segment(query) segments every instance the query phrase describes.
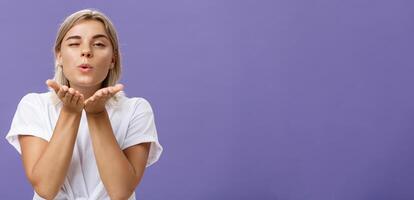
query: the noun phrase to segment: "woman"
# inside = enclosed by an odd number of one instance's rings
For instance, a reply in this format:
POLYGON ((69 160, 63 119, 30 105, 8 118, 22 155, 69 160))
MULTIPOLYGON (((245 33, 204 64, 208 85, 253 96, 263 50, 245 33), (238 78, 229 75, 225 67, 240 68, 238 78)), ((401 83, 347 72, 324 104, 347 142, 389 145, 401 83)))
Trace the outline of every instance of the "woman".
POLYGON ((54 79, 45 81, 51 91, 46 93, 30 93, 23 97, 19 104, 12 122, 11 128, 6 138, 21 154, 26 175, 35 190, 34 199, 135 199, 135 190, 143 175, 145 168, 157 161, 162 151, 162 147, 159 143, 152 110, 149 102, 142 98, 128 98, 122 93, 123 85, 116 83, 119 79, 121 70, 120 55, 116 31, 112 23, 103 13, 90 9, 78 11, 66 18, 59 29, 54 47, 55 59, 55 74, 54 79))

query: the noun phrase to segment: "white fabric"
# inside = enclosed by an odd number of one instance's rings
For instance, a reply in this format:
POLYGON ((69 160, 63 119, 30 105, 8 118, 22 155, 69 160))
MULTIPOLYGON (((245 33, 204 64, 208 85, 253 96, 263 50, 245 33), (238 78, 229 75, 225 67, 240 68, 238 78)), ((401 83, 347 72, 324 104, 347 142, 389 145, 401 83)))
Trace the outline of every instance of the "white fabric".
MULTIPOLYGON (((106 107, 116 139, 121 149, 123 150, 133 145, 145 142, 151 142, 149 156, 146 167, 150 166, 158 160, 161 154, 163 149, 158 140, 154 117, 152 109, 148 101, 143 98, 130 98, 120 95, 117 101, 111 100, 107 103, 106 107)), ((110 199, 99 176, 88 128, 85 112, 83 111, 71 163, 64 183, 55 199, 62 200, 103 200, 110 199)), ((57 97, 54 93, 48 92, 46 93, 30 93, 23 97, 18 106, 12 122, 10 130, 5 138, 10 142, 21 155, 21 149, 17 135, 32 135, 50 141, 55 126, 62 106, 61 102, 52 100, 57 97)), ((34 192, 34 200, 44 199, 34 192)), ((133 193, 129 200, 135 200, 135 193, 133 193)))

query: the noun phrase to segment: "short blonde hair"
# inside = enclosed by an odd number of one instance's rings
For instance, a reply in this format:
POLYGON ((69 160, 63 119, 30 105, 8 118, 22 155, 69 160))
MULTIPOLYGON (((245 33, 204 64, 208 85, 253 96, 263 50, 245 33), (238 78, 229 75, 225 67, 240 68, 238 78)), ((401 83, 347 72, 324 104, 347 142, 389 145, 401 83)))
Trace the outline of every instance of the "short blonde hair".
POLYGON ((60 26, 57 35, 54 46, 55 64, 55 69, 54 80, 63 85, 69 85, 68 79, 64 76, 62 66, 59 65, 57 58, 57 54, 61 49, 61 44, 65 36, 70 29, 77 23, 82 20, 96 20, 102 22, 105 28, 107 34, 112 44, 115 61, 114 66, 109 72, 107 76, 104 80, 101 87, 104 88, 104 87, 113 86, 117 83, 120 78, 121 72, 121 59, 118 40, 116 30, 113 24, 107 16, 101 12, 91 9, 85 9, 76 12, 67 17, 60 26))

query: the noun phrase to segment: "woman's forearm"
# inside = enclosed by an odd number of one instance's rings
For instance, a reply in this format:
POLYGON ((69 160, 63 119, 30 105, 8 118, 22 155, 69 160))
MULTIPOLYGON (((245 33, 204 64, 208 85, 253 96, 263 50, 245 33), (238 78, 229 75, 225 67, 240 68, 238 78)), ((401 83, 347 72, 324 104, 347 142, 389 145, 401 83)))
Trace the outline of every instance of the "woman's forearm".
POLYGON ((100 176, 105 187, 111 199, 126 199, 134 192, 136 184, 136 175, 134 169, 123 152, 120 148, 114 135, 107 112, 106 111, 96 114, 87 114, 87 119, 95 156, 100 176))
POLYGON ((81 112, 73 112, 62 108, 51 139, 48 144, 42 155, 34 166, 32 171, 33 183, 35 189, 38 194, 52 200, 57 194, 65 179, 72 157, 74 146, 76 139, 81 117, 81 112))

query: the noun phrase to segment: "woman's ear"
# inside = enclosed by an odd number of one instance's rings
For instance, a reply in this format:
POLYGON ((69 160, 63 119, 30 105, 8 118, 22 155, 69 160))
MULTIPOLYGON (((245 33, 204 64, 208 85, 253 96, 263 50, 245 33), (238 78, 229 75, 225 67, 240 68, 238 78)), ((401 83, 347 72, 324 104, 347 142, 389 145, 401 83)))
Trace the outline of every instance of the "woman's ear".
POLYGON ((110 66, 112 66, 109 68, 113 69, 115 65, 115 55, 112 59, 111 64, 110 66))
POLYGON ((56 58, 55 58, 58 64, 61 65, 62 65, 62 57, 60 52, 57 52, 56 54, 56 58))

